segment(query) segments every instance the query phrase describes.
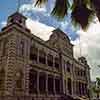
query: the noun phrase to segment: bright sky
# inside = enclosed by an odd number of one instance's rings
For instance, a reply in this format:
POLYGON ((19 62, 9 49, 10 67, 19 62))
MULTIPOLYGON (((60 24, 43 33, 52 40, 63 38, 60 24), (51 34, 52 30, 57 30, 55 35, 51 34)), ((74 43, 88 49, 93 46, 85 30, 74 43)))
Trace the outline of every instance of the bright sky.
MULTIPOLYGON (((99 58, 100 60, 100 55, 99 57, 100 51, 100 36, 99 38, 100 32, 100 25, 96 17, 95 21, 90 25, 90 26, 87 32, 82 31, 81 29, 79 30, 75 30, 72 25, 71 23, 70 16, 66 17, 65 18, 63 22, 61 22, 57 21, 54 17, 50 16, 50 13, 51 9, 49 8, 52 8, 54 3, 54 0, 49 0, 49 3, 45 6, 47 7, 39 8, 34 7, 34 0, 21 0, 20 12, 24 14, 28 19, 26 23, 28 28, 30 28, 32 32, 39 36, 45 40, 47 40, 49 35, 51 34, 50 31, 51 31, 55 28, 59 28, 58 27, 64 31, 70 38, 73 44, 77 45, 74 47, 75 57, 77 57, 80 55, 79 38, 80 35, 80 41, 82 53, 81 55, 85 56, 88 60, 88 61, 91 66, 91 79, 94 80, 96 76, 100 76, 99 74, 100 72, 100 68, 99 68, 96 66, 100 64, 99 58)), ((5 27, 6 21, 8 16, 16 11, 17 7, 17 1, 19 0, 1 0, 0 3, 0 30, 4 25, 5 27)))

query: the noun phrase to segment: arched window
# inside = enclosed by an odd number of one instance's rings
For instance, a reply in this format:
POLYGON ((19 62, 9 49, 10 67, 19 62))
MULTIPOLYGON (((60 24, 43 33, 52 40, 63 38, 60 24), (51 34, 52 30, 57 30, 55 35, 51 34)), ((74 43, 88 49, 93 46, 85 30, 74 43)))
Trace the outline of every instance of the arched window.
POLYGON ((2 68, 0 71, 0 89, 3 89, 4 87, 5 75, 5 70, 2 68))
POLYGON ((17 73, 16 71, 16 87, 17 89, 21 89, 22 87, 23 76, 23 72, 22 71, 18 71, 17 73))
POLYGON ((47 60, 48 66, 51 66, 52 68, 53 64, 53 56, 49 54, 48 53, 47 60))

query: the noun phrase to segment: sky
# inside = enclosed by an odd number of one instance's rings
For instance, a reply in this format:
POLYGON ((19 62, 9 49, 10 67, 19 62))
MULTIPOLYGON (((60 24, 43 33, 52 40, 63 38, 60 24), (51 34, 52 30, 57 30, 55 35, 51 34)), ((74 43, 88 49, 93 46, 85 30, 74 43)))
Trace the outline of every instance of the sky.
MULTIPOLYGON (((100 65, 100 60, 99 62, 100 56, 100 37, 99 38, 100 32, 100 24, 97 18, 94 18, 94 19, 87 31, 84 31, 81 29, 73 27, 72 23, 71 22, 70 15, 65 17, 63 21, 58 21, 57 19, 50 15, 50 13, 54 5, 55 0, 49 0, 49 2, 44 6, 40 8, 36 7, 34 7, 34 1, 36 0, 20 0, 20 5, 19 10, 23 15, 27 16, 26 26, 27 24, 27 26, 31 31, 33 33, 41 38, 45 40, 48 40, 50 35, 51 35, 51 31, 55 29, 55 28, 59 28, 67 34, 65 35, 68 35, 71 41, 75 46, 74 47, 74 53, 75 58, 79 57, 81 55, 86 57, 91 68, 91 80, 95 80, 96 77, 99 76, 100 70, 100 68, 96 66, 100 65)), ((18 7, 18 0, 1 0, 0 3, 0 29, 5 26, 7 21, 7 17, 16 11, 18 7)))

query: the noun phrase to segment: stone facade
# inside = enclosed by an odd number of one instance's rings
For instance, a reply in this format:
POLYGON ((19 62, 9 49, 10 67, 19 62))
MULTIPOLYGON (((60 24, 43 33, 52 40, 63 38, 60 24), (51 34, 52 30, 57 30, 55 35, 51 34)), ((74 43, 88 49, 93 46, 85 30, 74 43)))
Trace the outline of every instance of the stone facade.
POLYGON ((81 57, 77 60, 74 59, 73 54, 73 45, 71 44, 69 39, 67 35, 59 29, 54 30, 48 41, 45 41, 32 34, 31 33, 29 29, 28 30, 25 24, 26 18, 26 17, 17 12, 12 15, 8 17, 8 22, 6 26, 7 27, 4 27, 0 33, 0 100, 62 100, 61 98, 62 96, 66 96, 68 95, 74 98, 78 97, 82 97, 89 98, 89 92, 88 90, 90 79, 89 67, 85 58, 81 57))

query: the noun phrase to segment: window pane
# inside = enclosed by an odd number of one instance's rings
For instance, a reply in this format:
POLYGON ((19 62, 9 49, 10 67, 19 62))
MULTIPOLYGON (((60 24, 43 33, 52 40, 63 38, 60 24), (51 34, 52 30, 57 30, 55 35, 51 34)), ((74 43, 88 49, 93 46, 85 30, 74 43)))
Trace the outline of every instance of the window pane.
POLYGON ((20 44, 20 55, 23 56, 24 54, 24 41, 21 41, 20 44))
POLYGON ((48 92, 51 94, 53 94, 53 86, 54 84, 53 83, 54 79, 53 81, 53 76, 48 76, 48 92))
POLYGON ((61 93, 60 92, 60 79, 55 79, 55 89, 57 94, 61 93))
POLYGON ((69 94, 72 94, 72 84, 71 86, 72 82, 71 84, 71 80, 72 79, 68 78, 68 90, 69 94))
POLYGON ((46 77, 44 73, 41 73, 39 77, 39 87, 40 93, 45 93, 46 85, 46 77))
POLYGON ((29 75, 29 93, 36 93, 37 91, 37 80, 36 82, 37 78, 37 72, 33 70, 30 70, 29 75))
POLYGON ((69 61, 67 63, 67 72, 70 72, 70 69, 71 65, 69 61))
POLYGON ((59 58, 55 58, 55 68, 59 69, 59 58))
POLYGON ((35 61, 37 61, 38 49, 35 47, 31 47, 30 52, 30 60, 35 61))
POLYGON ((44 51, 40 50, 39 53, 39 62, 43 64, 46 64, 46 55, 44 51))
POLYGON ((47 60, 48 66, 53 66, 53 56, 49 54, 48 53, 47 60))
POLYGON ((1 69, 0 72, 0 89, 3 89, 4 87, 5 74, 5 73, 4 69, 1 69))

